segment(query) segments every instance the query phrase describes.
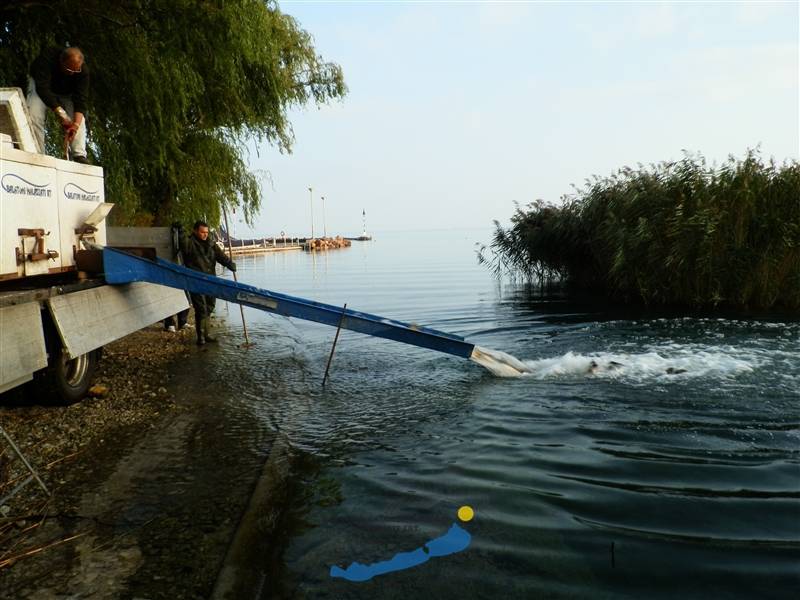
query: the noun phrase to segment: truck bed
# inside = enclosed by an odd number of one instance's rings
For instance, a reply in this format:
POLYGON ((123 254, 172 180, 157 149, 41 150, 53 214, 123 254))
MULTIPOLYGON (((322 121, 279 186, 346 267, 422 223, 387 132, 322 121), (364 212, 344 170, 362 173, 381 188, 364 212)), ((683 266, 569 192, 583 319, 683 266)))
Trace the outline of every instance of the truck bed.
POLYGON ((0 308, 35 301, 40 302, 56 296, 92 288, 104 285, 105 281, 101 278, 95 278, 69 282, 52 284, 48 286, 34 285, 29 278, 11 289, 0 288, 0 308))

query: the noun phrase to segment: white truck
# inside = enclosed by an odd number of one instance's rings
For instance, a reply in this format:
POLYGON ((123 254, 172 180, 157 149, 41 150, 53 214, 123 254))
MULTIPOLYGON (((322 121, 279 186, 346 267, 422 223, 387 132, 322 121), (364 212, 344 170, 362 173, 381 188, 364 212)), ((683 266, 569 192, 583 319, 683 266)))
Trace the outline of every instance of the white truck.
POLYGON ((105 219, 114 204, 106 202, 102 168, 42 155, 33 134, 22 92, 17 88, 0 88, 0 394, 32 380, 42 383, 64 401, 74 401, 83 397, 91 384, 92 375, 104 345, 189 307, 183 291, 146 283, 135 283, 119 286, 108 286, 102 277, 101 262, 92 270, 91 259, 82 265, 82 256, 91 245, 107 245, 107 231, 105 219))

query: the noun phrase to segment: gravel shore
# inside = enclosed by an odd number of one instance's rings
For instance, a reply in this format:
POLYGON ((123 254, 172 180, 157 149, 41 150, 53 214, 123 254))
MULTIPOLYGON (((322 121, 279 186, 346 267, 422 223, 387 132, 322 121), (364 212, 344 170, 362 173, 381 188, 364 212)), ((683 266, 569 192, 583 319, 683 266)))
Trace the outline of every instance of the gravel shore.
MULTIPOLYGON (((76 461, 81 454, 100 452, 104 445, 129 429, 151 424, 160 414, 178 409, 175 400, 167 391, 170 378, 169 367, 190 356, 194 340, 193 330, 186 329, 175 333, 165 332, 160 324, 136 332, 104 348, 103 355, 95 375, 92 393, 98 393, 69 406, 59 406, 44 398, 26 398, 21 391, 0 396, 5 402, 0 407, 0 423, 48 485, 52 487, 56 497, 61 477, 60 471, 76 461)), ((17 514, 31 508, 42 495, 33 493, 34 485, 8 505, 17 514)), ((9 448, 4 455, 11 459, 9 448)))
MULTIPOLYGON (((193 328, 170 334, 157 323, 106 347, 94 380, 101 393, 66 407, 23 402, 20 393, 1 396, 0 422, 51 490, 48 498, 34 482, 0 508, 0 600, 67 598, 115 599, 120 598, 176 599, 213 597, 220 572, 228 573, 225 590, 247 585, 249 573, 258 573, 260 590, 265 568, 280 574, 288 519, 305 484, 302 477, 294 481, 291 449, 272 453, 280 433, 264 419, 262 403, 241 395, 237 381, 246 381, 253 390, 253 366, 240 356, 239 340, 229 333, 223 311, 213 322, 220 343, 197 347, 193 328), (244 514, 251 514, 244 532, 238 530, 244 514), (263 491, 255 505, 251 502, 257 487, 263 491)), ((262 394, 280 398, 288 393, 283 379, 284 359, 272 347, 268 353, 253 347, 251 357, 258 357, 258 374, 269 382, 262 394)), ((5 495, 26 472, 4 442, 0 441, 0 494, 5 495)))
MULTIPOLYGON (((117 462, 147 431, 162 427, 185 411, 169 389, 172 373, 196 351, 193 328, 171 334, 158 324, 130 335, 106 347, 94 378, 97 397, 90 397, 69 406, 46 405, 46 398, 24 398, 22 392, 16 391, 0 396, 0 423, 51 491, 49 499, 34 481, 0 508, 0 597, 8 597, 6 591, 46 576, 54 567, 53 561, 72 561, 78 539, 65 541, 74 528, 73 523, 87 518, 78 512, 82 494, 109 474, 117 462)), ((0 440, 0 497, 6 495, 27 472, 4 440, 0 440)), ((96 533, 92 523, 84 522, 81 534, 96 533)), ((48 597, 44 590, 41 594, 31 593, 28 597, 48 597)))

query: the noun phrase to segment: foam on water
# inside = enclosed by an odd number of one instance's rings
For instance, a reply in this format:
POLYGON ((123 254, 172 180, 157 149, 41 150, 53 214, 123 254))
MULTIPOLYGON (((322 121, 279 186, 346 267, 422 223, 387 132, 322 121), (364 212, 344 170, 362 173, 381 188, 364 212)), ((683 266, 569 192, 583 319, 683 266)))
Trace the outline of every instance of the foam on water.
POLYGON ((726 378, 753 371, 761 362, 757 353, 737 351, 730 348, 709 350, 687 346, 673 346, 654 351, 633 354, 621 352, 604 352, 588 354, 577 354, 570 351, 561 356, 534 360, 520 360, 509 354, 476 346, 471 357, 472 361, 486 368, 498 377, 512 377, 529 376, 537 379, 574 378, 592 377, 597 378, 639 380, 658 378, 670 379, 706 377, 719 377, 726 378))
POLYGON ((529 376, 541 379, 565 377, 590 377, 614 379, 628 379, 639 380, 657 378, 669 379, 707 377, 730 377, 753 371, 759 365, 756 357, 718 350, 702 350, 686 347, 679 349, 671 349, 670 353, 654 351, 636 354, 620 353, 609 353, 577 354, 569 352, 559 357, 523 361, 529 376))

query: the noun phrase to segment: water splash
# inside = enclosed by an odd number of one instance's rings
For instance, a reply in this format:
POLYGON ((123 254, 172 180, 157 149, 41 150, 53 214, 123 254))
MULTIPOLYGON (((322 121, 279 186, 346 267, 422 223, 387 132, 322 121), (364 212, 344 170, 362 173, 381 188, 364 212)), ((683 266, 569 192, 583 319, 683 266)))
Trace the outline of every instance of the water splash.
POLYGON ((522 361, 509 354, 476 346, 471 357, 472 361, 486 368, 498 377, 513 377, 528 376, 537 379, 579 378, 590 377, 612 379, 643 380, 655 378, 667 378, 671 379, 705 377, 727 378, 750 372, 759 366, 759 357, 743 352, 710 351, 706 349, 683 347, 677 351, 673 348, 665 348, 660 352, 654 351, 636 354, 603 352, 591 354, 578 354, 571 352, 555 357, 522 361))
POLYGON ((539 379, 581 376, 617 379, 632 379, 718 377, 726 378, 753 371, 757 364, 752 357, 723 352, 684 348, 677 352, 649 352, 636 354, 616 353, 600 353, 589 355, 576 354, 569 352, 562 356, 525 362, 529 375, 539 379))

